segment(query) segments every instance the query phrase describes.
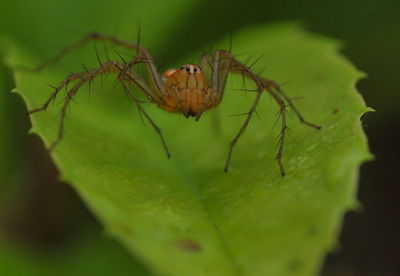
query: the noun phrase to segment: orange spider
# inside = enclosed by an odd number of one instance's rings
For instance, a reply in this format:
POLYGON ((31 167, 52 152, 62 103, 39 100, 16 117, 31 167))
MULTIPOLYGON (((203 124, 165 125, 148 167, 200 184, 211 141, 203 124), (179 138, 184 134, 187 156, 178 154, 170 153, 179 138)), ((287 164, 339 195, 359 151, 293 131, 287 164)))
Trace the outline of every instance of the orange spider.
POLYGON ((54 62, 73 50, 92 40, 99 40, 106 41, 135 50, 137 55, 127 62, 108 61, 101 64, 95 69, 69 75, 54 91, 46 102, 39 108, 28 111, 28 115, 45 109, 56 97, 59 91, 72 81, 76 81, 75 85, 69 90, 62 107, 58 137, 50 147, 50 151, 62 140, 66 110, 71 100, 77 93, 81 86, 103 74, 118 73, 118 79, 126 92, 159 135, 168 158, 170 154, 160 128, 156 125, 143 108, 139 100, 131 88, 131 84, 150 101, 168 112, 182 113, 186 118, 191 116, 198 120, 203 113, 215 107, 221 103, 227 78, 229 73, 239 73, 253 81, 257 87, 257 94, 242 126, 230 143, 228 155, 225 165, 224 172, 228 171, 234 146, 245 130, 255 111, 263 92, 267 91, 280 107, 281 133, 280 131, 279 148, 276 157, 282 176, 286 174, 282 162, 282 157, 287 130, 286 121, 286 104, 294 111, 300 122, 316 129, 320 129, 321 127, 305 121, 290 99, 275 82, 257 75, 247 66, 236 59, 229 51, 219 50, 211 54, 204 55, 201 59, 202 68, 207 71, 211 70, 210 74, 206 74, 198 65, 186 64, 178 69, 170 70, 161 76, 156 69, 153 59, 148 50, 137 43, 131 43, 109 36, 96 33, 91 33, 76 43, 66 48, 57 55, 45 61, 31 71, 39 71, 49 64, 54 62), (139 63, 144 64, 149 76, 148 80, 141 76, 132 66, 139 63))

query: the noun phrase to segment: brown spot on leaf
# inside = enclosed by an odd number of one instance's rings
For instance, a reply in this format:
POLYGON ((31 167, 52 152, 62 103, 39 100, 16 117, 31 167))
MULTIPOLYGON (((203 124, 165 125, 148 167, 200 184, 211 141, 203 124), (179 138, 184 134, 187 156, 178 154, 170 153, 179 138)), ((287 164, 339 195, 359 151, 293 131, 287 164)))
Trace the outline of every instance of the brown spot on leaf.
POLYGON ((332 112, 332 114, 337 114, 339 111, 338 107, 337 109, 336 107, 332 112))
POLYGON ((201 246, 195 241, 191 239, 187 238, 183 238, 185 239, 178 240, 176 243, 177 246, 187 251, 193 252, 197 252, 201 250, 201 246))
POLYGON ((124 233, 130 236, 133 236, 134 234, 134 232, 131 227, 125 224, 118 221, 114 221, 112 224, 114 228, 119 230, 119 231, 124 233))
POLYGON ((315 75, 315 79, 318 81, 324 81, 326 79, 326 75, 324 73, 320 72, 315 75))

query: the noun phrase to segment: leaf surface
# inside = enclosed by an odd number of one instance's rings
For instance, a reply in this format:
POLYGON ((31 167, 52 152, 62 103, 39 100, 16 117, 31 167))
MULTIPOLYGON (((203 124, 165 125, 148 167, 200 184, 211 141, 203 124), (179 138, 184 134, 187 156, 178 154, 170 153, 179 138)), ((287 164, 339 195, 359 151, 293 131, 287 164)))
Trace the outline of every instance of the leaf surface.
MULTIPOLYGON (((344 211, 356 207, 355 192, 359 164, 370 157, 360 122, 360 116, 369 110, 355 89, 355 82, 363 75, 338 54, 338 43, 333 40, 307 33, 296 25, 278 25, 254 27, 235 34, 234 53, 251 53, 253 60, 261 54, 266 55, 252 67, 256 73, 266 68, 262 75, 279 83, 287 83, 283 87, 307 120, 323 126, 320 132, 301 124, 294 115, 289 117, 290 134, 287 138, 283 160, 288 176, 281 177, 275 159, 280 123, 275 124, 278 107, 269 95, 265 93, 257 110, 259 119, 255 116, 235 149, 230 171, 224 174, 223 169, 229 143, 242 124, 244 117, 230 115, 248 112, 255 94, 251 92, 237 91, 244 88, 241 77, 232 77, 229 81, 223 102, 216 110, 206 113, 199 122, 174 114, 169 114, 150 104, 143 105, 162 130, 172 153, 170 161, 166 158, 157 135, 148 123, 143 124, 134 105, 128 101, 120 86, 112 88, 113 77, 95 81, 91 88, 90 101, 87 88, 81 90, 72 105, 66 123, 65 138, 52 154, 64 180, 71 183, 111 235, 113 235, 155 272, 164 275, 316 275, 326 252, 333 249, 344 211)), ((61 81, 69 72, 60 64, 56 70, 47 70, 40 74, 15 73, 17 90, 24 98, 29 109, 39 107, 52 91, 45 83, 61 81)), ((47 111, 32 115, 33 132, 39 135, 48 147, 56 136, 63 95, 47 111)), ((10 54, 9 62, 34 64, 36 59, 27 57, 31 53, 22 50, 10 54)), ((251 83, 247 81, 246 88, 252 88, 251 83)))

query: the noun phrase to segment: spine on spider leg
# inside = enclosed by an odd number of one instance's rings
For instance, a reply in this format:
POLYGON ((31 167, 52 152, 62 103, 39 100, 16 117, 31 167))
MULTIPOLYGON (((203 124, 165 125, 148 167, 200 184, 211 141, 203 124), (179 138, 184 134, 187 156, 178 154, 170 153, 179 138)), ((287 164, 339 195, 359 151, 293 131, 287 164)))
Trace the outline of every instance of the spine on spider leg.
POLYGON ((323 127, 307 121, 306 121, 303 116, 294 104, 292 100, 280 87, 276 82, 263 78, 261 78, 266 89, 272 89, 278 93, 287 103, 296 115, 301 123, 310 127, 320 130, 323 127))

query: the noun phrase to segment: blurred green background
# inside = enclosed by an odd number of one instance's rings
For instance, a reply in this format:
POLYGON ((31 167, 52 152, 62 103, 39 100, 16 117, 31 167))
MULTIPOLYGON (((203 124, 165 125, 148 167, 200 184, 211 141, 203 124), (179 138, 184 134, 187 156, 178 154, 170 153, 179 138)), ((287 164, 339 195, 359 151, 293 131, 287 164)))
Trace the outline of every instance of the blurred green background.
MULTIPOLYGON (((160 41, 151 48, 164 63, 171 64, 194 52, 200 53, 219 39, 249 25, 280 21, 291 21, 300 22, 310 31, 341 40, 344 46, 342 53, 360 69, 369 75, 358 83, 358 88, 369 106, 378 111, 364 116, 363 121, 372 152, 377 156, 375 161, 365 164, 361 169, 359 192, 363 210, 346 215, 339 247, 326 260, 322 275, 399 275, 400 222, 398 218, 400 188, 396 180, 397 158, 400 154, 398 144, 400 137, 400 94, 397 75, 400 71, 400 2, 392 0, 314 1, 257 1, 253 0, 241 1, 171 1, 162 4, 168 7, 168 3, 179 5, 179 9, 165 9, 161 15, 146 7, 138 0, 138 9, 134 11, 124 9, 125 1, 114 1, 110 10, 102 7, 111 5, 109 1, 86 1, 84 6, 77 1, 15 1, 3 1, 0 5, 0 34, 11 38, 44 58, 71 42, 80 34, 84 34, 91 30, 106 30, 112 34, 132 28, 132 41, 140 19, 145 39, 160 41), (132 15, 132 26, 120 26, 117 21, 119 17, 132 15), (161 33, 154 27, 158 21, 171 23, 161 33), (81 26, 74 23, 74 18, 87 18, 87 25, 81 26), (101 25, 94 23, 93 17, 103 18, 101 25), (52 39, 48 41, 49 31, 52 39)), ((51 275, 55 273, 63 275, 108 275, 130 271, 130 275, 151 275, 139 262, 134 260, 117 244, 108 238, 71 189, 66 185, 57 181, 57 171, 39 138, 28 134, 30 122, 24 115, 25 109, 22 99, 15 94, 6 93, 14 88, 11 72, 2 64, 0 70, 0 151, 0 275, 51 275)))

